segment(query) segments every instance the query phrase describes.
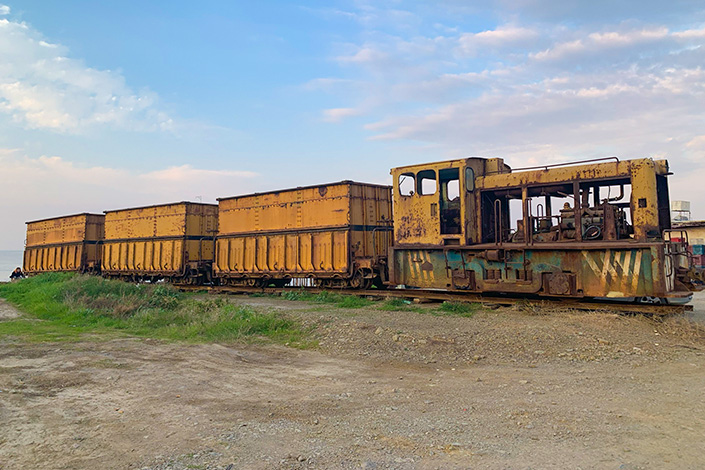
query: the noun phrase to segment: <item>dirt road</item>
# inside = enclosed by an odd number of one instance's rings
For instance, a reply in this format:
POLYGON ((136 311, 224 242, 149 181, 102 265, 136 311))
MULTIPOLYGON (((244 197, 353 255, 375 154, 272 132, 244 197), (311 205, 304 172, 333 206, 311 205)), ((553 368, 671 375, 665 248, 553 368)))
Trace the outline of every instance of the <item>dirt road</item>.
POLYGON ((72 344, 20 344, 5 340, 0 347, 0 469, 124 469, 387 469, 701 469, 705 452, 705 340, 701 330, 680 318, 658 323, 644 318, 595 313, 525 311, 508 309, 480 311, 472 319, 431 315, 433 306, 422 312, 383 312, 373 308, 353 310, 266 298, 235 298, 231 301, 250 304, 260 309, 277 310, 312 325, 321 342, 318 350, 300 351, 278 346, 250 345, 182 345, 130 339, 72 344))

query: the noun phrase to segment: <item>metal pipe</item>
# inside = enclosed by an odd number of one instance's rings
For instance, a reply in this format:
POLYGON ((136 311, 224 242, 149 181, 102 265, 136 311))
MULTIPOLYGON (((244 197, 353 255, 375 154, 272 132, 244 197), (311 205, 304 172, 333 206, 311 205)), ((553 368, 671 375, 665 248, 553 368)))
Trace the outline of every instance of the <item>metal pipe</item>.
MULTIPOLYGON (((531 167, 526 167, 511 169, 508 171, 511 172, 524 171, 529 170, 544 169, 546 170, 550 168, 583 164, 588 163, 592 163, 602 161, 610 161, 612 160, 618 163, 620 160, 615 156, 611 157, 607 157, 595 159, 585 160, 573 162, 569 162, 557 164, 539 166, 531 167)), ((504 173, 504 171, 496 170, 494 171, 490 171, 485 173, 486 175, 496 173, 504 173)))

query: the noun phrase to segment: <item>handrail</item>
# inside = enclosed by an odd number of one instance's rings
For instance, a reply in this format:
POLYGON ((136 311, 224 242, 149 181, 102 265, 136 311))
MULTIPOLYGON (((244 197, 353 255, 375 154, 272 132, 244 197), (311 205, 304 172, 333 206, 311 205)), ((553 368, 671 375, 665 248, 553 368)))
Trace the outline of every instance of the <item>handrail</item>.
MULTIPOLYGON (((620 162, 619 158, 615 156, 610 157, 606 157, 595 159, 586 160, 571 162, 562 163, 547 165, 536 166, 532 167, 512 168, 507 172, 510 173, 521 171, 543 169, 547 170, 551 168, 589 163, 612 160, 616 161, 618 163, 620 162)), ((499 170, 485 172, 485 176, 486 175, 497 173, 505 173, 505 171, 499 170)))
POLYGON ((496 198, 494 202, 495 232, 495 244, 500 244, 503 242, 502 229, 502 213, 501 200, 496 198))

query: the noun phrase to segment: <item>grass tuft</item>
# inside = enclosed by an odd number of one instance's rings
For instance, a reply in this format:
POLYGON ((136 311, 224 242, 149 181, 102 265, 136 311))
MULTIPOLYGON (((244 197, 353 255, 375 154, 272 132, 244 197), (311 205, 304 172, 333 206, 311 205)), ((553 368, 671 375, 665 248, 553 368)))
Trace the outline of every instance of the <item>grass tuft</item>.
POLYGON ((452 302, 444 301, 436 310, 436 315, 458 316, 467 318, 471 317, 481 308, 481 304, 477 303, 457 302, 452 302))
POLYGON ((284 293, 282 297, 287 300, 296 301, 305 301, 323 304, 332 304, 339 308, 355 309, 367 307, 373 303, 371 300, 353 295, 346 295, 328 291, 323 291, 317 294, 308 292, 304 289, 300 289, 284 293))
POLYGON ((392 298, 387 300, 379 306, 379 310, 390 311, 411 311, 419 313, 423 312, 422 308, 416 305, 411 301, 401 298, 392 298))
POLYGON ((306 332, 294 321, 272 312, 259 312, 250 307, 233 305, 223 298, 211 298, 201 299, 181 292, 166 284, 133 284, 94 277, 62 273, 48 273, 13 283, 0 285, 0 295, 34 317, 0 322, 0 337, 17 337, 29 341, 70 341, 79 339, 86 334, 107 336, 130 335, 177 341, 200 342, 225 341, 248 339, 266 339, 302 347, 309 345, 306 332))

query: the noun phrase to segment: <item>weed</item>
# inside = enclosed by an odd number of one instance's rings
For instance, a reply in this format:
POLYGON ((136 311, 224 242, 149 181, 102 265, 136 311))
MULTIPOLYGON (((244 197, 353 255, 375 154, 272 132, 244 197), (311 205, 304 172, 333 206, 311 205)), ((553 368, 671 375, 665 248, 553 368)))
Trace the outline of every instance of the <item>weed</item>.
POLYGON ((423 309, 412 302, 408 300, 400 298, 393 298, 387 300, 378 307, 380 310, 391 311, 411 311, 420 313, 423 312, 423 309))
POLYGON ((336 302, 336 307, 343 308, 354 309, 367 307, 373 303, 372 301, 366 298, 350 295, 343 296, 340 300, 336 302))
POLYGON ((436 314, 440 315, 469 317, 473 316, 478 311, 482 304, 477 303, 457 302, 452 302, 444 301, 436 310, 436 314))
POLYGON ((293 301, 305 301, 322 304, 333 304, 339 308, 353 309, 367 307, 373 303, 371 300, 353 295, 346 295, 328 291, 323 291, 317 294, 309 293, 304 288, 284 293, 283 298, 293 301))
POLYGON ((305 289, 301 288, 302 289, 285 292, 282 296, 284 299, 292 301, 315 301, 316 295, 305 291, 305 289))

